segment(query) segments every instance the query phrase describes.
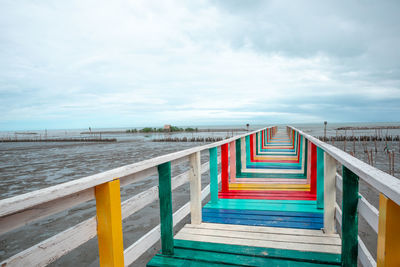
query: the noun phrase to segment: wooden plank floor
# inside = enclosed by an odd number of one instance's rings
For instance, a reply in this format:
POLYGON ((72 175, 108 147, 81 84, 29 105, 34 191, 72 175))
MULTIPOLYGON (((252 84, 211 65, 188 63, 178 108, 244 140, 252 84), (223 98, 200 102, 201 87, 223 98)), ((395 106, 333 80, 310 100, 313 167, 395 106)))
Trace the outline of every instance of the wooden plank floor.
MULTIPOLYGON (((251 136, 246 141, 246 145, 252 147, 242 150, 246 154, 239 176, 233 178, 226 190, 218 192, 218 201, 207 203, 202 210, 202 224, 186 224, 174 237, 174 255, 166 255, 158 254, 149 262, 147 266, 334 266, 341 265, 341 240, 338 234, 326 234, 321 230, 324 226, 323 207, 317 207, 317 194, 312 189, 307 171, 310 167, 305 159, 300 160, 300 155, 307 158, 306 145, 299 135, 290 137, 286 132, 278 131, 275 137, 263 132, 264 136, 251 136), (293 158, 293 150, 298 160, 288 164, 286 157, 293 158), (293 166, 301 168, 301 175, 293 174, 293 166), (251 171, 256 172, 262 176, 250 175, 251 171), (261 151, 259 145, 263 151, 257 156, 255 151, 261 151), (269 156, 262 156, 263 152, 269 156)), ((236 164, 240 164, 241 158, 240 152, 236 157, 236 164)))
POLYGON ((157 255, 149 262, 148 266, 269 266, 327 266, 340 265, 341 240, 337 234, 326 235, 320 230, 310 230, 248 226, 221 224, 203 223, 198 225, 187 224, 175 237, 174 255, 170 256, 157 255))

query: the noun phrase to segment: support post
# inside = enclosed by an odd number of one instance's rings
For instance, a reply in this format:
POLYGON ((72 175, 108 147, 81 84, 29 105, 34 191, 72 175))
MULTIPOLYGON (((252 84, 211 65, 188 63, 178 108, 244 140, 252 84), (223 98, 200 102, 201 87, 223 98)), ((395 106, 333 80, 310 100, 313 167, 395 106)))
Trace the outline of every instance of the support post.
POLYGON ((236 156, 235 141, 232 141, 229 145, 230 159, 230 163, 229 161, 230 167, 229 165, 230 171, 230 180, 231 182, 235 182, 236 178, 236 156))
POLYGON ((359 177, 351 171, 344 166, 343 167, 343 188, 342 211, 342 266, 357 267, 358 249, 358 219, 357 208, 359 196, 358 192, 359 184, 359 177))
POLYGON ((173 229, 172 206, 171 179, 171 162, 167 162, 159 165, 158 164, 159 183, 159 197, 160 213, 161 237, 162 255, 174 255, 173 238, 173 229))
POLYGON ((122 224, 120 189, 120 183, 119 179, 114 179, 116 180, 99 185, 95 187, 97 221, 97 229, 99 252, 99 256, 100 266, 111 266, 115 267, 124 266, 124 256, 122 224))
POLYGON ((228 149, 228 144, 223 144, 225 145, 221 145, 221 192, 228 192, 229 190, 229 172, 228 174, 229 165, 228 156, 229 158, 228 149))
POLYGON ((234 172, 238 175, 242 174, 241 173, 242 164, 241 159, 241 139, 237 139, 235 142, 236 148, 236 157, 235 155, 236 161, 236 172, 234 172))
POLYGON ((400 206, 390 199, 381 193, 379 200, 379 216, 378 237, 377 260, 377 267, 398 266, 400 262, 400 206))
POLYGON ((310 142, 311 146, 311 153, 310 172, 310 190, 311 194, 316 194, 317 192, 317 146, 310 142))
POLYGON ((199 150, 198 152, 191 154, 189 158, 190 164, 190 173, 189 177, 190 185, 190 196, 191 216, 191 224, 201 224, 202 220, 201 189, 201 168, 200 157, 201 155, 199 150))
POLYGON ((317 208, 319 209, 323 209, 324 207, 324 152, 322 148, 317 147, 317 208))
POLYGON ((241 137, 240 139, 241 149, 240 147, 241 151, 241 169, 246 168, 246 144, 245 137, 241 137))
POLYGON ((324 159, 324 232, 327 234, 331 234, 335 233, 335 217, 334 219, 335 214, 336 192, 336 163, 335 159, 325 152, 324 159))
POLYGON ((217 159, 218 157, 217 153, 217 149, 218 148, 214 147, 209 149, 210 158, 209 162, 210 166, 210 182, 211 202, 215 205, 218 201, 218 163, 217 159))

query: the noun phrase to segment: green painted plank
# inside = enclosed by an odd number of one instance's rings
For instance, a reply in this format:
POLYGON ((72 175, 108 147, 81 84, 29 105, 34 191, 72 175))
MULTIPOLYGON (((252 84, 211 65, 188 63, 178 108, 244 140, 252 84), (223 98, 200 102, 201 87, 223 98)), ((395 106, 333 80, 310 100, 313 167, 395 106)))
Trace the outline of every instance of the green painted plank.
POLYGON ((161 235, 162 253, 165 255, 171 255, 174 253, 173 244, 173 228, 172 207, 171 184, 171 163, 167 162, 160 165, 158 165, 159 183, 160 220, 161 228, 161 235))
POLYGON ((190 260, 203 262, 204 266, 208 266, 212 263, 227 264, 239 266, 289 266, 293 267, 302 266, 309 267, 326 266, 326 264, 313 263, 288 259, 273 258, 265 257, 257 257, 245 255, 240 254, 240 251, 236 253, 222 253, 209 250, 205 251, 194 249, 183 249, 175 247, 175 254, 171 258, 185 260, 190 260))
POLYGON ((324 206, 324 150, 318 147, 317 148, 317 208, 321 208, 321 210, 324 206))
POLYGON ((317 263, 330 264, 341 264, 341 259, 340 254, 336 254, 316 252, 302 251, 268 248, 235 245, 215 243, 194 241, 184 240, 174 240, 175 247, 179 248, 183 248, 203 250, 209 251, 210 250, 217 252, 226 253, 231 253, 235 254, 239 253, 243 255, 253 256, 260 257, 281 258, 294 259, 300 261, 304 261, 317 263))
POLYGON ((217 157, 218 157, 217 153, 217 149, 218 148, 214 147, 209 149, 210 158, 209 162, 210 166, 210 182, 211 202, 213 203, 217 203, 218 201, 218 164, 217 157))
POLYGON ((342 212, 342 266, 357 266, 358 250, 358 218, 357 209, 358 201, 359 177, 351 171, 344 166, 343 167, 343 189, 342 212))
POLYGON ((240 265, 231 265, 207 262, 202 261, 188 260, 170 257, 161 255, 162 254, 157 254, 157 255, 153 257, 151 261, 145 266, 150 267, 160 267, 158 266, 167 267, 202 267, 207 266, 214 267, 235 266, 242 266, 240 265))

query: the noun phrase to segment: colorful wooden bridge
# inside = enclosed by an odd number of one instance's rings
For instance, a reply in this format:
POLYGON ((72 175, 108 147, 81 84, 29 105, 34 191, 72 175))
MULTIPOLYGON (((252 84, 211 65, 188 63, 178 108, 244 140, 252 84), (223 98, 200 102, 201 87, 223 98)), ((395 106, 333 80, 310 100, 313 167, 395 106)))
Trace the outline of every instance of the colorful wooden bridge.
POLYGON ((94 237, 98 235, 100 266, 129 266, 161 238, 162 250, 149 261, 147 266, 355 266, 358 262, 364 266, 400 266, 400 180, 377 169, 328 144, 292 127, 269 127, 219 142, 189 149, 122 167, 95 175, 8 199, 0 200, 0 234, 95 198, 97 215, 28 249, 2 262, 0 266, 45 266, 94 237), (122 221, 158 198, 160 203, 160 224, 134 243, 124 248, 122 221), (156 173, 159 177, 159 184, 120 203, 120 187, 146 178, 156 173), (358 216, 362 216, 378 236, 377 259, 373 258, 358 234, 358 216), (190 201, 173 214, 172 210, 172 191, 187 182, 190 182, 190 201), (379 211, 358 193, 360 178, 380 193, 379 211), (189 170, 172 178, 170 165, 188 162, 189 170), (190 213, 191 223, 186 225, 174 236, 172 228, 190 213), (201 189, 202 174, 209 171, 211 184, 201 189), (209 162, 201 164, 201 156, 209 158, 209 162), (341 207, 336 202, 336 195, 341 196, 341 207), (209 201, 203 205, 202 201, 210 195, 209 201))

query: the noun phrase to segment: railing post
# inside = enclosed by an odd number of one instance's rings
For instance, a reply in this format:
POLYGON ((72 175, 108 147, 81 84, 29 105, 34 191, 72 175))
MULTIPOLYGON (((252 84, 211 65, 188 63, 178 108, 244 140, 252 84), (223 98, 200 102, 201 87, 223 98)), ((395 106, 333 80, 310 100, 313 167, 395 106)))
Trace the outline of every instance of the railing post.
POLYGON ((322 148, 317 147, 317 208, 319 209, 323 209, 324 207, 324 152, 322 148))
POLYGON ((327 234, 331 234, 335 233, 335 217, 334 219, 335 214, 336 192, 336 163, 335 159, 325 152, 324 159, 324 232, 327 234))
POLYGON ((310 170, 310 190, 311 194, 316 194, 317 192, 317 149, 316 145, 310 142, 311 143, 311 147, 310 151, 311 155, 310 170))
POLYGON ((111 266, 115 267, 120 266, 124 266, 124 256, 122 224, 120 189, 120 183, 119 179, 114 179, 116 180, 99 185, 95 187, 97 221, 97 228, 99 252, 99 256, 100 266, 111 266))
POLYGON ((190 173, 189 177, 190 183, 190 196, 191 216, 191 224, 201 224, 202 220, 201 191, 201 172, 200 151, 197 152, 190 155, 190 173))
POLYGON ((379 216, 378 237, 377 260, 377 267, 392 266, 399 266, 400 262, 400 206, 390 199, 381 193, 379 200, 379 216))
POLYGON ((242 157, 241 152, 241 138, 235 141, 236 151, 236 157, 235 155, 236 161, 236 169, 235 173, 238 175, 239 174, 241 174, 242 165, 241 158, 242 157))
POLYGON ((241 137, 240 139, 241 149, 240 147, 241 155, 241 169, 246 168, 246 144, 245 137, 241 137))
POLYGON ((358 217, 357 208, 359 196, 358 192, 359 184, 359 177, 351 171, 344 166, 343 167, 343 187, 342 210, 342 266, 357 266, 358 250, 358 217))
POLYGON ((174 251, 173 242, 173 228, 172 207, 171 184, 171 162, 167 162, 159 165, 158 164, 159 183, 159 196, 160 214, 161 236, 162 254, 167 255, 173 255, 174 251))
POLYGON ((229 167, 228 156, 229 158, 228 149, 228 145, 227 143, 223 145, 221 145, 221 192, 228 192, 229 190, 229 173, 228 171, 229 167))
POLYGON ((217 147, 214 147, 209 149, 210 161, 209 159, 210 169, 210 184, 211 202, 215 205, 218 201, 218 162, 217 157, 218 159, 217 151, 217 147))
POLYGON ((230 167, 230 180, 231 182, 235 182, 236 178, 236 156, 235 141, 232 141, 229 145, 230 159, 230 163, 229 161, 230 167))

